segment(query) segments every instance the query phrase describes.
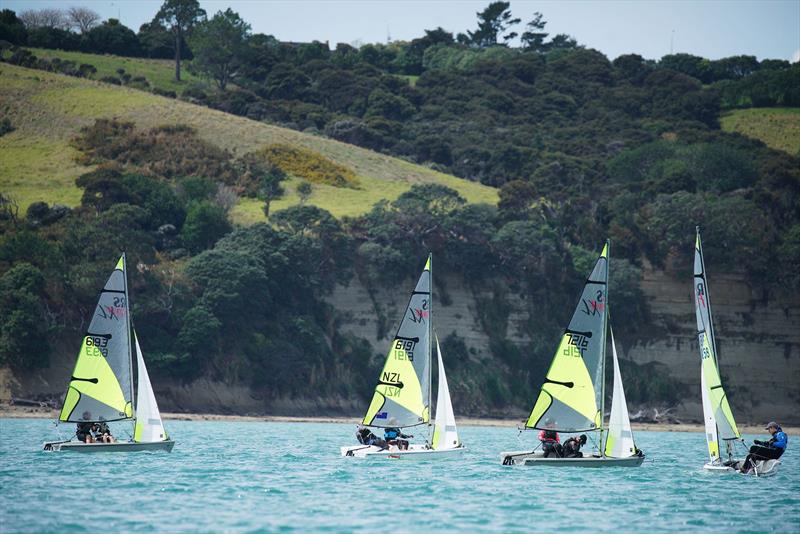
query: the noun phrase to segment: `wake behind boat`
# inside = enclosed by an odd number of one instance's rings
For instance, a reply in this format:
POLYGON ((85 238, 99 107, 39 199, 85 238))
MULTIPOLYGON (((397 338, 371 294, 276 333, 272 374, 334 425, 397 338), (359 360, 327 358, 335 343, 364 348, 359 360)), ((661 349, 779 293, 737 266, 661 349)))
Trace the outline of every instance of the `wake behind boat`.
POLYGON ((385 364, 375 388, 374 395, 357 433, 360 445, 340 447, 341 455, 347 457, 372 458, 434 458, 447 457, 466 450, 459 440, 439 343, 436 339, 438 369, 439 373, 436 416, 432 435, 430 426, 432 357, 431 353, 432 329, 431 296, 432 292, 431 261, 430 255, 411 296, 398 330, 391 343, 385 364), (405 428, 428 433, 425 443, 410 443, 404 433, 405 428), (385 439, 381 439, 372 432, 371 428, 385 430, 385 439))
POLYGON ((583 292, 568 327, 562 338, 525 428, 540 430, 546 438, 552 440, 547 450, 543 447, 528 451, 501 452, 502 465, 593 467, 630 467, 642 465, 644 454, 636 448, 633 438, 613 336, 611 332, 614 373, 614 385, 611 414, 608 428, 603 427, 605 362, 606 350, 608 263, 608 242, 602 252, 584 286, 583 292), (597 449, 590 455, 566 458, 557 433, 572 433, 589 432, 598 434, 597 449))
POLYGON ((81 439, 72 439, 44 443, 44 451, 100 452, 171 451, 175 443, 165 432, 138 340, 131 324, 126 273, 126 259, 124 253, 105 285, 81 347, 59 417, 59 422, 78 424, 81 439), (134 423, 132 440, 124 442, 89 442, 90 429, 115 421, 130 421, 134 423), (133 353, 135 347, 138 381, 137 394, 134 398, 133 353))

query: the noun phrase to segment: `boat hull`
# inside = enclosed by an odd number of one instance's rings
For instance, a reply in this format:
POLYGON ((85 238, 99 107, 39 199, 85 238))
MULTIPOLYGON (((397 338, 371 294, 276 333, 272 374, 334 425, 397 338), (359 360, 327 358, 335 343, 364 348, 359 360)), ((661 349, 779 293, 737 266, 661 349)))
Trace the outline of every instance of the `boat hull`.
POLYGON ((450 449, 432 449, 428 448, 424 445, 412 445, 406 450, 400 450, 393 447, 390 449, 382 449, 376 446, 356 445, 358 446, 346 446, 340 448, 341 456, 346 457, 378 459, 419 459, 448 458, 463 453, 467 448, 462 446, 450 449))
POLYGON ((76 441, 50 442, 44 444, 43 451, 56 452, 72 452, 89 453, 112 452, 162 451, 170 453, 175 443, 172 439, 158 442, 126 442, 104 443, 84 443, 76 441))
POLYGON ((645 456, 635 456, 624 458, 614 458, 608 457, 590 456, 579 458, 545 458, 541 452, 521 451, 514 452, 505 452, 501 453, 501 464, 506 465, 541 466, 566 467, 585 467, 592 468, 615 467, 638 467, 643 463, 645 456))
POLYGON ((738 470, 741 468, 743 461, 739 459, 730 465, 725 465, 712 463, 708 463, 703 466, 704 470, 719 473, 735 473, 747 476, 769 477, 775 475, 781 462, 775 459, 761 460, 756 462, 755 468, 746 473, 742 473, 738 470))

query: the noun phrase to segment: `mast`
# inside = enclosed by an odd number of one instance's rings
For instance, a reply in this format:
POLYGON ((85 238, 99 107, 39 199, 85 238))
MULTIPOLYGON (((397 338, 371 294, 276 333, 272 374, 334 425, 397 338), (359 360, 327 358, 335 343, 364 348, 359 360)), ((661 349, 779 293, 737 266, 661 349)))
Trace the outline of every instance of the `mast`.
POLYGON ((432 264, 432 253, 429 252, 429 256, 428 260, 429 264, 429 302, 428 341, 428 386, 428 415, 429 419, 428 426, 429 437, 432 442, 432 436, 430 431, 433 419, 432 416, 432 368, 433 364, 432 357, 433 331, 432 327, 433 317, 432 307, 433 297, 433 287, 432 264))
POLYGON ((136 408, 138 403, 134 392, 132 344, 131 341, 132 335, 131 316, 131 307, 129 297, 127 277, 127 260, 125 251, 122 253, 123 267, 123 274, 124 290, 126 313, 125 313, 128 338, 127 348, 128 352, 128 359, 130 374, 130 394, 131 404, 133 407, 133 414, 134 426, 135 424, 135 420, 136 408))
POLYGON ((608 326, 608 317, 610 312, 608 308, 609 301, 608 296, 610 281, 610 241, 608 238, 606 241, 607 257, 606 262, 606 283, 605 287, 606 291, 605 300, 606 312, 604 315, 604 320, 603 329, 604 341, 601 346, 602 347, 601 364, 601 398, 600 437, 600 442, 601 456, 605 458, 605 447, 603 441, 604 422, 605 412, 604 408, 605 404, 605 382, 606 350, 607 340, 605 336, 608 326))

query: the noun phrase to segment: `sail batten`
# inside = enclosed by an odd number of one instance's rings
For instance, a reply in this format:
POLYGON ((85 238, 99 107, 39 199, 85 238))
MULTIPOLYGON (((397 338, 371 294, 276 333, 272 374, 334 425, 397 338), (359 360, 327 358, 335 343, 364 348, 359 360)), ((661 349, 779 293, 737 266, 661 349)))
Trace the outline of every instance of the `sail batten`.
POLYGON ((362 421, 366 425, 376 427, 406 427, 429 423, 430 419, 430 395, 431 355, 430 351, 431 289, 430 256, 410 297, 398 329, 390 345, 385 364, 378 379, 372 400, 362 421))
POLYGON ((112 421, 131 419, 133 415, 133 385, 130 352, 129 310, 124 259, 123 255, 108 279, 101 293, 87 332, 84 336, 59 419, 63 422, 112 421))
POLYGON ((526 423, 526 428, 552 429, 564 432, 592 431, 602 429, 602 398, 605 345, 605 334, 607 307, 606 302, 608 275, 608 245, 607 242, 590 275, 587 279, 571 320, 562 337, 537 399, 526 423))

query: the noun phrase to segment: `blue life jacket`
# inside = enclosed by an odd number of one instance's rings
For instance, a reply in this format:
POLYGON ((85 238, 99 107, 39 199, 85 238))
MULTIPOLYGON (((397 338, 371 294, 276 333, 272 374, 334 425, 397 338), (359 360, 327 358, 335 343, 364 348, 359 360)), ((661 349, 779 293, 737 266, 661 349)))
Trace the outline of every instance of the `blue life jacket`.
POLYGON ((400 433, 398 429, 394 428, 387 428, 384 435, 385 439, 390 440, 392 440, 397 439, 400 433))
POLYGON ((773 436, 771 440, 771 446, 777 448, 781 449, 785 451, 788 444, 788 437, 786 433, 779 429, 773 436))

